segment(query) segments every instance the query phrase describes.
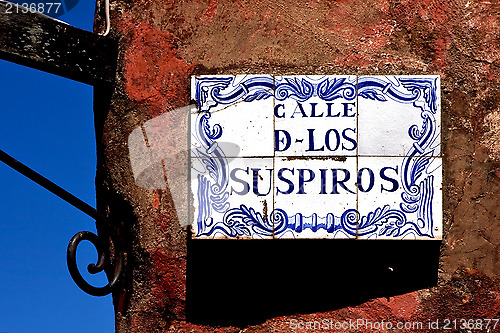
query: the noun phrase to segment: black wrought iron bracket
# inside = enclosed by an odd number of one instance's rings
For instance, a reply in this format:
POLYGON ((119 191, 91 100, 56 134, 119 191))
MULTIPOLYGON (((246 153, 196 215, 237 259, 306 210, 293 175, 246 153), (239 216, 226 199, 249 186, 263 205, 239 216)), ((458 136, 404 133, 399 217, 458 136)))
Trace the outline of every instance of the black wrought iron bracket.
MULTIPOLYGON (((105 95, 105 102, 101 102, 97 109, 105 111, 109 104, 115 80, 118 49, 117 41, 109 37, 101 36, 68 25, 37 12, 13 11, 9 13, 10 2, 0 0, 0 58, 9 61, 95 86, 95 96, 105 95)), ((78 232, 70 241, 67 251, 67 262, 69 271, 76 284, 89 295, 103 296, 112 292, 116 287, 124 269, 124 257, 112 229, 104 218, 94 208, 7 154, 0 150, 0 160, 54 194, 96 220, 97 224, 102 227, 98 235, 88 231, 78 232), (77 248, 81 241, 90 241, 99 253, 97 263, 88 265, 87 269, 92 275, 106 270, 109 283, 103 287, 95 287, 86 282, 80 273, 76 261, 77 248)), ((94 111, 97 121, 101 121, 103 116, 97 112, 95 107, 94 111)))
MULTIPOLYGON (((82 231, 74 235, 69 243, 67 250, 67 263, 70 274, 76 284, 85 292, 94 296, 104 296, 110 294, 116 287, 124 269, 124 256, 114 235, 108 234, 99 236, 89 231, 82 231), (98 259, 96 264, 92 263, 88 265, 87 269, 90 274, 97 274, 107 269, 108 273, 108 284, 102 287, 96 287, 89 284, 82 276, 78 268, 76 259, 77 249, 81 241, 87 241, 91 242, 98 252, 98 259), (109 244, 114 250, 111 252, 109 244), (108 239, 111 240, 111 244, 108 243, 108 239), (113 267, 113 273, 110 272, 113 267), (114 253, 114 261, 112 257, 114 253)), ((59 186, 9 155, 0 149, 0 160, 12 168, 73 206, 106 226, 104 217, 99 214, 95 209, 59 186)))

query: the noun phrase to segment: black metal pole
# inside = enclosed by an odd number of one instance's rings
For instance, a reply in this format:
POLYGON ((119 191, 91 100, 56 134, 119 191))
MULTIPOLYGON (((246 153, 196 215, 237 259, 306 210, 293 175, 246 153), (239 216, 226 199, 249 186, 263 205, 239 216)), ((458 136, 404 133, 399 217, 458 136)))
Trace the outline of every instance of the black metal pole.
POLYGON ((101 217, 94 208, 83 201, 46 178, 22 163, 18 161, 2 150, 0 150, 0 160, 12 168, 41 186, 73 206, 96 220, 101 219, 101 217))

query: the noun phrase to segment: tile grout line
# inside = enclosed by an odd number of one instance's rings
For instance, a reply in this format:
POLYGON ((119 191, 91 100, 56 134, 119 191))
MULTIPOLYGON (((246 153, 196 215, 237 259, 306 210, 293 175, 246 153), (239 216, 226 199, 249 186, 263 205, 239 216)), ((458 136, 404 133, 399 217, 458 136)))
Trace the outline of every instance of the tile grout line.
MULTIPOLYGON (((359 134, 360 136, 359 129, 359 113, 360 111, 358 93, 358 80, 359 76, 357 74, 356 77, 356 111, 357 109, 356 116, 356 134, 357 138, 356 159, 356 175, 358 174, 359 170, 359 134)), ((354 239, 358 240, 359 238, 359 220, 361 215, 359 211, 359 184, 357 184, 356 189, 356 210, 358 213, 358 217, 356 220, 356 238, 354 239)), ((356 184, 357 182, 357 177, 356 179, 356 184)))
MULTIPOLYGON (((275 96, 275 89, 276 84, 275 75, 273 74, 272 76, 274 89, 273 92, 273 106, 272 113, 273 125, 272 140, 273 144, 272 148, 273 152, 272 167, 273 171, 272 184, 272 208, 271 215, 272 215, 275 209, 275 184, 276 170, 275 166, 276 158, 276 153, 275 149, 276 145, 275 139, 276 139, 274 134, 276 129, 275 126, 275 121, 276 121, 274 113, 275 103, 276 103, 275 96)), ((274 221, 275 220, 270 217, 273 228, 272 235, 272 239, 275 239, 275 228, 274 221)))
MULTIPOLYGON (((410 156, 408 155, 402 155, 398 156, 390 155, 373 155, 351 156, 340 155, 328 156, 329 155, 321 156, 269 156, 263 155, 261 156, 226 156, 226 158, 231 159, 250 159, 273 158, 277 158, 297 160, 327 160, 338 161, 337 158, 358 158, 356 157, 365 158, 405 158, 410 156)), ((429 156, 427 157, 435 159, 444 157, 440 155, 436 155, 434 156, 429 156)), ((192 157, 192 159, 203 159, 207 157, 192 157)))

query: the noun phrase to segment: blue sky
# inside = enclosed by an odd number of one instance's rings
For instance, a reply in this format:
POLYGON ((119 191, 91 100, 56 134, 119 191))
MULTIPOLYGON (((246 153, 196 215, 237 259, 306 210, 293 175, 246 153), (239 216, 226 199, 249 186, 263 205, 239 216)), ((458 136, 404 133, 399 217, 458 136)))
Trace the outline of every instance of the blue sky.
MULTIPOLYGON (((68 242, 76 232, 84 230, 95 232, 95 223, 91 218, 0 162, 0 301, 0 333, 114 332, 114 316, 111 296, 101 297, 90 296, 81 291, 72 280, 66 267, 66 250, 68 242)), ((3 126, 0 132, 0 148, 91 205, 95 207, 95 187, 94 182, 96 161, 92 103, 93 87, 1 60, 0 65, 0 96, 3 100, 1 113, 3 126)), ((94 0, 81 0, 72 10, 58 18, 81 29, 92 30, 94 10, 94 0)), ((82 242, 78 255, 81 270, 85 270, 87 263, 95 262, 96 252, 90 244, 82 242)), ((98 285, 106 284, 104 273, 97 277, 90 275, 89 280, 98 285)))

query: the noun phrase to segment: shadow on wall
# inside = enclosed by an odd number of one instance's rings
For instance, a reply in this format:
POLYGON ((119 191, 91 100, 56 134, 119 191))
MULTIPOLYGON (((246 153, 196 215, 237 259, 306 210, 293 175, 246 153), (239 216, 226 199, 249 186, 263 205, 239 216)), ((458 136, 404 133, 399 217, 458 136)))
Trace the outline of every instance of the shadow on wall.
POLYGON ((273 317, 298 313, 313 313, 333 310, 347 306, 359 304, 373 298, 392 296, 435 286, 437 279, 441 241, 331 240, 203 240, 195 239, 188 242, 187 303, 187 321, 201 324, 233 326, 241 326, 258 323, 273 317))

